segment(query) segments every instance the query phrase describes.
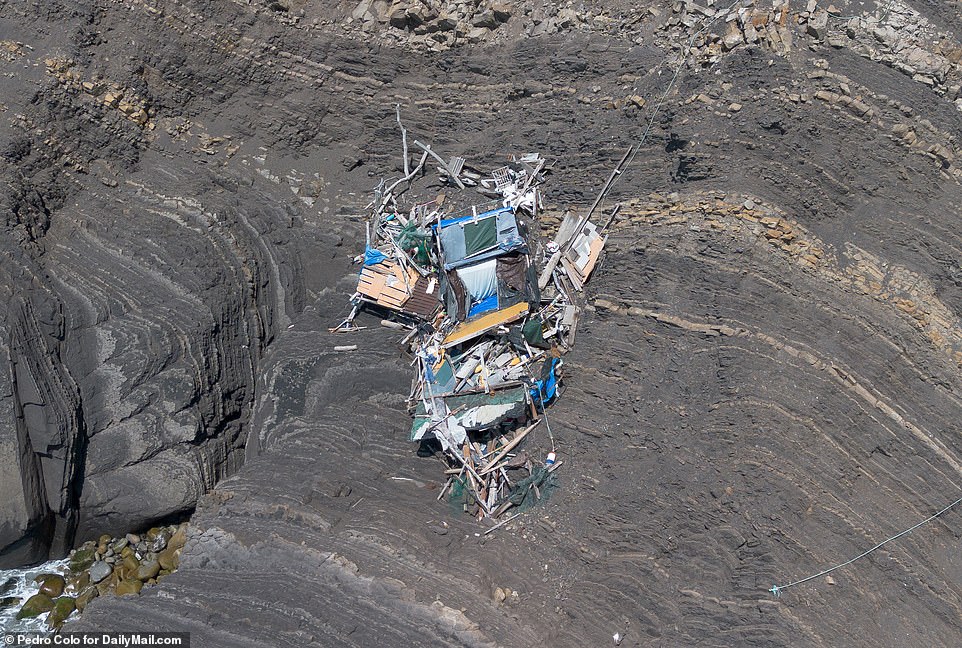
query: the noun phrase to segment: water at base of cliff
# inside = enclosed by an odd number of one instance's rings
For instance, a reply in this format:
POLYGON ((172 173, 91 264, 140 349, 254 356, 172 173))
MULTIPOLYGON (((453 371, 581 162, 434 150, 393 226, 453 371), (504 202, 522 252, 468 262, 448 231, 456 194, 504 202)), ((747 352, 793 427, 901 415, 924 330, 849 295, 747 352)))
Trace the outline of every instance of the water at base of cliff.
POLYGON ((50 633, 46 625, 46 613, 31 619, 16 620, 16 616, 25 601, 31 596, 37 592, 38 586, 33 580, 37 575, 45 573, 65 573, 68 562, 67 558, 44 563, 33 567, 18 569, 0 570, 0 600, 9 597, 16 597, 20 599, 19 603, 14 605, 0 608, 0 634, 7 632, 27 632, 50 633))

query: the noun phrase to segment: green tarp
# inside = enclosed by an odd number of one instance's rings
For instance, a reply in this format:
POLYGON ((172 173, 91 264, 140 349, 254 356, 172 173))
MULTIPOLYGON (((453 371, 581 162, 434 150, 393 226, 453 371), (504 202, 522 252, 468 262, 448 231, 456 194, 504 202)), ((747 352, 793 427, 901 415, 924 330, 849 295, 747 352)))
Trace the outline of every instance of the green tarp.
POLYGON ((526 341, 532 346, 543 349, 549 349, 550 347, 543 336, 542 325, 540 318, 534 317, 523 324, 522 333, 526 341))
POLYGON ((469 257, 489 249, 498 245, 498 236, 496 219, 492 217, 474 222, 468 222, 464 224, 465 256, 469 257))

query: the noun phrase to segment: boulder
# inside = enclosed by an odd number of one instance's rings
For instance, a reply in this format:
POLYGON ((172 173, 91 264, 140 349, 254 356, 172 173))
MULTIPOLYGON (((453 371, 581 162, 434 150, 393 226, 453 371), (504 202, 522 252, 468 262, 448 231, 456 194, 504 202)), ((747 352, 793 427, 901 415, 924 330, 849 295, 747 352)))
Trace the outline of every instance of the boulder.
POLYGON ((581 21, 577 12, 571 8, 564 8, 559 11, 555 21, 558 28, 563 29, 569 29, 579 25, 581 21))
POLYGON ((157 559, 161 567, 166 570, 173 571, 177 569, 179 562, 180 549, 174 547, 172 543, 169 543, 167 548, 158 555, 157 559))
POLYGON ((53 609, 54 605, 54 601, 49 596, 39 593, 32 596, 26 601, 16 617, 18 619, 34 618, 53 609))
POLYGON ((187 524, 185 523, 180 525, 167 542, 167 548, 180 549, 186 544, 187 536, 187 524))
POLYGON ((356 20, 360 20, 370 14, 372 6, 372 0, 362 0, 353 10, 351 14, 352 18, 356 20))
POLYGON ((125 557, 120 568, 123 570, 122 577, 125 578, 134 578, 141 565, 140 561, 132 555, 125 557))
POLYGON ((12 596, 0 598, 0 610, 16 606, 20 604, 21 600, 20 598, 12 596))
POLYGON ((76 597, 75 602, 78 611, 82 612, 89 603, 91 601, 99 596, 99 592, 97 588, 92 585, 84 590, 76 597))
POLYGON ((141 581, 134 579, 125 579, 116 586, 115 593, 119 596, 132 595, 139 594, 143 586, 141 581))
POLYGON ((494 29, 498 27, 499 22, 492 10, 486 10, 477 14, 472 18, 471 23, 474 27, 485 29, 494 29))
POLYGON ((507 22, 512 14, 512 10, 511 6, 503 2, 494 2, 490 8, 498 22, 507 22))
POLYGON ((95 563, 95 553, 93 549, 89 548, 83 548, 75 550, 71 556, 68 564, 70 571, 77 573, 88 569, 95 563))
POLYGON ((84 590, 90 583, 90 576, 88 571, 83 571, 78 575, 71 578, 68 583, 67 590, 74 593, 84 590))
POLYGON ((744 42, 744 38, 742 33, 734 23, 732 23, 722 42, 723 48, 725 51, 729 51, 733 49, 744 42))
POLYGON ((439 30, 444 32, 453 31, 457 28, 458 22, 458 17, 456 14, 448 13, 442 13, 439 17, 436 24, 439 30))
POLYGON ((470 28, 466 34, 466 37, 469 43, 479 43, 484 39, 488 32, 488 30, 480 27, 470 28))
POLYGON ((165 534, 160 534, 155 537, 146 545, 151 552, 158 553, 166 548, 169 538, 169 536, 165 534))
POLYGON ((438 17, 438 13, 432 8, 419 3, 411 4, 407 9, 405 13, 407 26, 418 27, 434 21, 438 17))
POLYGON ((400 6, 393 9, 389 15, 388 22, 391 26, 400 29, 405 29, 407 26, 407 12, 405 7, 400 6))
POLYGON ((136 571, 135 577, 139 580, 146 581, 156 577, 160 571, 161 567, 158 561, 156 559, 143 563, 136 571))
POLYGON ((59 629, 67 618, 73 613, 76 608, 75 599, 68 596, 64 596, 54 600, 54 606, 48 615, 47 620, 48 627, 55 629, 59 629))
POLYGON ((64 593, 65 586, 65 581, 62 575, 56 574, 41 574, 34 579, 34 582, 40 584, 39 593, 44 594, 54 599, 64 593))
POLYGON ((98 583, 109 577, 112 571, 112 566, 106 562, 102 561, 98 561, 91 566, 88 572, 92 583, 98 583))
POLYGON ((826 10, 819 10, 814 13, 809 20, 806 26, 807 33, 818 40, 824 40, 828 33, 828 22, 829 16, 826 10))

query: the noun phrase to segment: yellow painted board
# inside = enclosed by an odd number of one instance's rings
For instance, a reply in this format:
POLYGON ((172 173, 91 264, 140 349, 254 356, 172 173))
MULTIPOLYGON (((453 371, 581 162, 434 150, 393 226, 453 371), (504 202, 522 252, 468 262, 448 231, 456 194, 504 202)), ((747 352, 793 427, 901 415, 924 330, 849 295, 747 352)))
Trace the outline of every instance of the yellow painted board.
POLYGON ((462 323, 444 339, 442 346, 446 348, 474 338, 496 327, 513 321, 521 317, 528 312, 529 304, 522 302, 507 308, 490 313, 470 322, 462 323))

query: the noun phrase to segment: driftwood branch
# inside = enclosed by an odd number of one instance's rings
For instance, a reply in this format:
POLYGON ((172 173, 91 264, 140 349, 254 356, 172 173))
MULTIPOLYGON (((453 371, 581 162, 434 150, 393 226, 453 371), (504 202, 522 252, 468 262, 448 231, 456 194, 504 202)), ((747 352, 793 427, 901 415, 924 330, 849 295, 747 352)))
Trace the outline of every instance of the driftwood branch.
POLYGON ((455 173, 452 172, 447 162, 441 158, 438 154, 431 150, 430 146, 426 145, 416 140, 413 143, 435 159, 462 190, 465 186, 455 173))
POLYGON ((400 113, 400 104, 396 104, 396 119, 402 134, 403 161, 405 178, 410 175, 409 162, 409 156, 407 138, 407 131, 401 122, 400 113))
POLYGON ((375 212, 376 216, 380 215, 392 197, 394 197, 393 190, 402 183, 409 180, 419 173, 425 164, 428 154, 424 152, 418 165, 408 174, 395 182, 386 190, 380 205, 375 212))

